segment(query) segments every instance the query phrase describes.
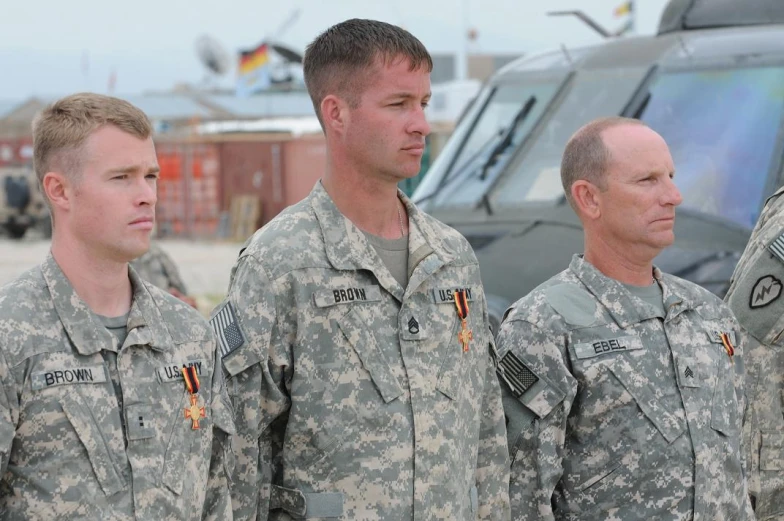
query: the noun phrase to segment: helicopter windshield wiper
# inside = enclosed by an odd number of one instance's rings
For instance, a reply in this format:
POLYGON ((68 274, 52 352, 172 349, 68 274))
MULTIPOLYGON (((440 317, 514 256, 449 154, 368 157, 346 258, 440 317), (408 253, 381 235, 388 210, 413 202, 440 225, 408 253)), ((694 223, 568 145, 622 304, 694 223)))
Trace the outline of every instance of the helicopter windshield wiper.
POLYGON ((520 126, 530 113, 537 101, 536 97, 532 95, 514 117, 512 121, 505 131, 502 138, 491 152, 481 169, 480 179, 485 181, 489 169, 496 164, 498 158, 511 144, 520 126))
MULTIPOLYGON (((443 188, 450 184, 455 180, 460 178, 491 145, 496 144, 488 155, 488 159, 475 171, 480 172, 480 177, 483 181, 486 177, 486 170, 493 165, 501 153, 510 146, 518 128, 528 115, 532 109, 536 102, 536 96, 531 96, 517 113, 510 124, 505 128, 500 130, 496 133, 465 161, 459 167, 452 170, 440 181, 437 187, 430 193, 416 200, 415 203, 419 204, 432 198, 439 194, 443 188)), ((465 177, 468 179, 473 176, 470 175, 465 177)))

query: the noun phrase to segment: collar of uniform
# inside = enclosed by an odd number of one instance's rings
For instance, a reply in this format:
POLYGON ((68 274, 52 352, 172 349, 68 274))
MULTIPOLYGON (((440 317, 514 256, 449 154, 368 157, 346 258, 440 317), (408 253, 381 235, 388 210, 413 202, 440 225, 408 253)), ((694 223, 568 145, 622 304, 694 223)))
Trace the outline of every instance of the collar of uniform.
POLYGON ((684 284, 682 280, 665 274, 658 268, 654 266, 654 277, 660 284, 662 288, 664 305, 667 314, 666 321, 670 320, 684 311, 697 308, 697 302, 690 296, 694 293, 684 284))
POLYGON ((166 323, 155 300, 146 285, 135 271, 133 267, 129 266, 129 274, 133 290, 133 299, 127 324, 128 334, 125 345, 147 345, 159 351, 164 351, 172 344, 171 336, 165 325, 166 323))
MULTIPOLYGON (((382 269, 380 260, 360 229, 344 216, 340 212, 319 180, 311 193, 311 205, 320 224, 324 238, 326 253, 330 262, 335 268, 346 270, 366 269, 372 271, 384 287, 397 296, 402 299, 402 289, 386 269, 382 269), (378 258, 378 263, 373 261, 378 258)), ((406 207, 411 225, 409 229, 409 252, 417 252, 416 257, 421 261, 435 251, 440 258, 437 264, 441 265, 452 260, 452 256, 436 232, 417 208, 400 190, 398 195, 406 207)))
MULTIPOLYGON (((619 282, 606 276, 584 259, 582 255, 574 255, 569 268, 604 307, 620 327, 625 328, 656 316, 655 309, 651 306, 641 306, 632 301, 633 295, 619 282)), ((676 291, 663 281, 662 272, 654 266, 654 278, 661 283, 665 310, 667 314, 667 319, 671 318, 671 307, 677 314, 688 306, 688 301, 680 296, 680 292, 676 291)))
POLYGON ((98 352, 102 349, 114 350, 115 339, 111 332, 105 328, 83 300, 77 295, 69 281, 50 252, 41 267, 42 274, 50 293, 57 314, 71 342, 79 353, 83 355, 90 355, 98 352))

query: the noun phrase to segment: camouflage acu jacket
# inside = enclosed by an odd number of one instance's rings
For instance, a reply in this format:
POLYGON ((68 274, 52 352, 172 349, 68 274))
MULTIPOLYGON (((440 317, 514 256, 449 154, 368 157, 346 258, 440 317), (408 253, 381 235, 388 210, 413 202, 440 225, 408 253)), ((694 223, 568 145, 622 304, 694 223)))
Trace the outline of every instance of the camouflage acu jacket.
POLYGON ((173 297, 140 280, 133 270, 129 270, 134 291, 127 327, 129 333, 115 360, 123 394, 118 397, 101 350, 117 352, 116 339, 77 295, 51 255, 42 264, 0 290, 0 520, 94 520, 99 521, 232 519, 227 479, 232 455, 225 440, 234 427, 218 361, 215 339, 209 326, 195 311, 173 297), (185 416, 191 400, 180 371, 183 365, 194 365, 201 381, 195 414, 199 420, 199 429, 185 416))
POLYGON ((223 361, 234 406, 238 434, 232 495, 236 519, 281 520, 322 518, 352 520, 508 520, 508 458, 500 393, 490 353, 491 339, 477 260, 465 238, 416 209, 401 193, 410 217, 410 278, 407 289, 397 283, 359 229, 341 215, 319 182, 307 199, 283 212, 254 236, 236 264, 227 301, 215 311, 212 322, 223 342, 223 361), (455 289, 465 289, 469 301, 465 328, 474 334, 466 352, 457 338, 462 328, 454 300, 455 289))
POLYGON ((750 405, 749 417, 744 427, 744 443, 749 463, 749 488, 759 520, 784 519, 784 403, 784 299, 782 295, 782 282, 784 278, 784 200, 782 187, 768 202, 753 232, 746 249, 734 272, 730 288, 725 298, 744 330, 749 333, 745 356, 747 371, 747 393, 750 405))
POLYGON ((716 296, 695 285, 654 270, 654 275, 662 289, 666 316, 633 295, 619 283, 605 276, 577 255, 568 268, 513 305, 503 323, 498 336, 499 364, 512 460, 510 490, 513 521, 544 519, 593 521, 598 519, 645 520, 744 521, 754 519, 748 498, 740 447, 741 425, 744 411, 743 366, 743 339, 729 310, 716 296))
POLYGON ((169 255, 159 246, 153 242, 150 246, 149 250, 142 256, 134 260, 131 264, 141 278, 164 290, 168 291, 171 287, 183 294, 187 294, 188 292, 177 267, 169 255))

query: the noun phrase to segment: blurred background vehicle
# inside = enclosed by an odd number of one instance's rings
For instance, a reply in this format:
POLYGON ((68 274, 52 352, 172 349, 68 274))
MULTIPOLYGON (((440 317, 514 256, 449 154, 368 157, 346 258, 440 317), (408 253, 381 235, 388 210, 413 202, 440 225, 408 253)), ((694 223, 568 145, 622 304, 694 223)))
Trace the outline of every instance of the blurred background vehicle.
POLYGON ((730 276, 766 199, 782 182, 782 157, 784 153, 784 3, 779 0, 748 0, 741 3, 724 0, 672 0, 663 11, 657 35, 607 40, 599 45, 558 49, 524 57, 504 67, 485 84, 413 195, 425 210, 461 231, 473 245, 480 263, 493 321, 498 322, 507 306, 568 265, 572 254, 582 251, 583 237, 580 223, 564 198, 560 178, 560 158, 567 140, 580 126, 597 117, 615 115, 639 118, 662 135, 670 147, 676 167, 676 182, 685 200, 677 212, 675 244, 655 260, 662 270, 698 283, 721 297, 727 290, 730 276))
POLYGON ((33 169, 27 166, 13 167, 0 167, 0 231, 14 239, 19 239, 25 236, 29 229, 36 228, 46 237, 51 237, 51 222, 48 208, 38 187, 38 183, 33 169))

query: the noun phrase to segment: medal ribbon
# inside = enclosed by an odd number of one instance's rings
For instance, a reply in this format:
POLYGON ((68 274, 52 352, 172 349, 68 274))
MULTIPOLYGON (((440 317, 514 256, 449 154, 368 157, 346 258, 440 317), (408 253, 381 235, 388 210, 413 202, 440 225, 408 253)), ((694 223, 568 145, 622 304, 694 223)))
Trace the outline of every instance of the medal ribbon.
POLYGON ((195 366, 188 366, 190 367, 183 366, 182 372, 188 392, 192 395, 197 394, 200 388, 200 384, 197 372, 195 366))
POLYGON ((465 320, 467 318, 469 311, 465 290, 456 290, 454 293, 454 299, 457 310, 458 315, 461 320, 465 320))
POLYGON ((734 356, 734 347, 731 342, 728 333, 720 333, 720 337, 727 353, 729 357, 734 356))

